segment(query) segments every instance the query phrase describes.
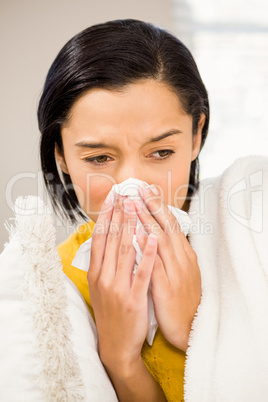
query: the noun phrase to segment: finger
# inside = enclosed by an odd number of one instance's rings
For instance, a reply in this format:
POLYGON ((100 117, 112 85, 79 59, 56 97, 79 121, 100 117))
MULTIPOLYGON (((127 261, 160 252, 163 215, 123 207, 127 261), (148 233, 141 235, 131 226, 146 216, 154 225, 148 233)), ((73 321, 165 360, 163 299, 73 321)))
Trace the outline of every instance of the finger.
POLYGON ((176 249, 177 245, 173 245, 168 235, 163 231, 161 227, 155 219, 150 213, 145 213, 145 208, 149 212, 147 208, 143 203, 142 207, 140 206, 141 200, 135 200, 135 205, 138 204, 138 208, 137 206, 136 209, 138 216, 145 229, 149 233, 158 234, 158 253, 162 260, 168 276, 171 280, 177 273, 178 266, 178 262, 180 262, 182 266, 185 265, 185 261, 187 257, 184 250, 182 245, 182 251, 178 252, 176 249))
POLYGON ((135 234, 137 222, 137 216, 134 204, 132 200, 128 198, 124 200, 123 204, 124 206, 124 225, 121 240, 119 247, 118 254, 118 261, 116 273, 116 277, 122 286, 126 285, 130 288, 132 280, 132 275, 135 263, 136 251, 133 245, 133 237, 135 234))
POLYGON ((100 275, 105 282, 109 282, 115 275, 118 257, 118 250, 122 233, 123 223, 123 199, 125 198, 118 194, 115 194, 114 204, 112 217, 110 223, 109 229, 106 238, 106 245, 104 253, 104 257, 100 275))
POLYGON ((144 185, 142 188, 138 188, 139 194, 141 195, 142 199, 147 207, 150 214, 152 214, 161 227, 166 233, 170 232, 172 233, 176 229, 180 233, 181 229, 176 218, 174 216, 171 211, 168 207, 163 201, 161 197, 156 195, 149 186, 144 185))
POLYGON ((91 250, 90 259, 90 265, 88 273, 92 278, 96 278, 98 275, 103 262, 106 244, 106 239, 110 224, 111 219, 113 214, 113 207, 112 200, 110 192, 104 202, 93 231, 92 238, 91 250))
MULTIPOLYGON (((174 250, 176 256, 179 262, 183 258, 184 254, 184 246, 182 240, 182 231, 179 223, 172 213, 168 207, 161 199, 161 197, 155 195, 155 193, 151 190, 149 186, 143 186, 139 191, 140 195, 142 196, 148 210, 158 223, 163 231, 166 233, 170 240, 174 250)), ((144 221, 142 222, 145 227, 145 221, 148 214, 144 213, 143 215, 144 221)), ((146 220, 149 221, 149 218, 146 220)))
MULTIPOLYGON (((161 285, 165 282, 167 282, 167 276, 165 271, 164 266, 160 257, 158 254, 156 254, 154 266, 152 274, 152 286, 154 289, 158 285, 162 286, 161 285)), ((142 225, 140 225, 137 230, 136 236, 139 246, 142 251, 143 252, 145 248, 147 240, 148 235, 146 233, 142 225)))
POLYGON ((157 245, 158 239, 154 234, 150 234, 148 237, 141 261, 137 268, 133 282, 131 290, 134 292, 137 299, 147 297, 147 294, 154 264, 157 251, 157 245))
POLYGON ((161 297, 165 288, 166 285, 170 286, 170 281, 168 277, 162 261, 158 254, 156 256, 155 261, 151 277, 152 291, 153 298, 157 297, 161 297))
POLYGON ((147 240, 148 235, 147 234, 143 226, 141 225, 139 225, 136 231, 136 238, 139 246, 142 252, 144 250, 147 240))
POLYGON ((187 239, 183 232, 181 236, 183 244, 186 253, 189 259, 192 264, 198 264, 198 260, 196 252, 193 249, 190 243, 187 239))

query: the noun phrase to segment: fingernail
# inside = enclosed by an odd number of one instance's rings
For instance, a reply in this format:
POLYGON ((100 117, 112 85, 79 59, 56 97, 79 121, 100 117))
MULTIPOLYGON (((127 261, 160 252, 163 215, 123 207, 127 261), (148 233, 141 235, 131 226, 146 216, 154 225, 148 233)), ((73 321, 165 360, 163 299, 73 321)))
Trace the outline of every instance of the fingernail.
POLYGON ((152 183, 152 185, 146 184, 148 183, 143 183, 142 186, 142 188, 146 195, 147 194, 148 194, 150 190, 156 195, 159 195, 159 191, 157 189, 152 183))
POLYGON ((143 189, 147 189, 151 186, 147 183, 143 182, 141 185, 141 186, 143 189))
POLYGON ((146 194, 147 189, 148 191, 149 186, 148 184, 143 182, 138 188, 138 192, 139 190, 140 195, 142 195, 146 194))
POLYGON ((150 186, 150 187, 152 191, 155 195, 159 195, 159 192, 157 188, 153 185, 150 186))
POLYGON ((128 198, 127 198, 123 201, 124 209, 127 212, 134 212, 135 210, 135 208, 132 200, 128 198))
POLYGON ((140 211, 143 207, 143 203, 141 199, 135 199, 134 201, 137 211, 140 211))
POLYGON ((157 240, 157 236, 155 234, 151 233, 150 233, 148 237, 148 243, 149 245, 153 245, 156 244, 157 240))

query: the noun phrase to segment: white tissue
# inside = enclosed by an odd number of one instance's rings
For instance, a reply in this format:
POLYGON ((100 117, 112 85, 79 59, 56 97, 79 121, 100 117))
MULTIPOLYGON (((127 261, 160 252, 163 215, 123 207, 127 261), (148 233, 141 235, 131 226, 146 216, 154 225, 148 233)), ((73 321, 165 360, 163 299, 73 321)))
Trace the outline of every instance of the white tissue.
MULTIPOLYGON (((119 184, 115 184, 111 189, 112 199, 113 201, 115 193, 128 196, 130 198, 140 198, 138 189, 144 182, 138 179, 130 178, 119 184)), ((90 263, 90 256, 92 237, 80 246, 72 263, 73 266, 81 270, 88 271, 90 263)), ((148 311, 149 325, 146 340, 151 346, 158 326, 155 314, 151 291, 151 285, 148 291, 148 311)), ((173 206, 168 205, 168 207, 179 223, 181 228, 186 236, 188 233, 191 221, 187 213, 173 206)), ((133 245, 136 251, 136 259, 134 267, 134 273, 141 260, 142 254, 135 235, 133 237, 133 245)), ((142 224, 138 218, 137 227, 142 224)))

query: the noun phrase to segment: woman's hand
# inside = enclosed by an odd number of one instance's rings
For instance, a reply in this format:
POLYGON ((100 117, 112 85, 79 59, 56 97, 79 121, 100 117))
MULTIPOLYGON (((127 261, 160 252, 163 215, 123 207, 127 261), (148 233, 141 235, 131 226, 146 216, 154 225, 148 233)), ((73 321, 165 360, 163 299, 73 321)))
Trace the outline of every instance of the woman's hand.
POLYGON ((147 293, 157 250, 157 241, 154 236, 150 236, 145 244, 143 257, 137 268, 135 276, 133 272, 136 252, 132 244, 137 222, 137 216, 133 202, 128 199, 123 201, 124 197, 117 195, 114 205, 107 200, 103 206, 93 232, 91 251, 91 259, 88 274, 89 289, 97 327, 99 355, 113 382, 120 401, 139 401, 145 398, 149 401, 164 401, 165 397, 161 389, 146 368, 141 358, 141 351, 148 329, 148 300, 147 293), (139 387, 142 381, 144 387, 139 387))
POLYGON ((137 222, 137 216, 133 202, 128 199, 124 201, 122 196, 117 195, 114 206, 105 203, 101 211, 93 232, 90 265, 88 273, 88 278, 91 300, 95 316, 99 339, 99 353, 104 364, 111 365, 115 360, 127 364, 138 358, 147 332, 148 323, 147 310, 147 293, 157 248, 155 238, 152 245, 147 242, 146 253, 134 277, 133 272, 135 260, 135 251, 132 242, 137 222))
MULTIPOLYGON (((141 222, 147 234, 154 233, 158 235, 158 250, 152 275, 152 294, 157 321, 162 333, 169 342, 181 350, 186 351, 188 344, 190 330, 193 319, 201 300, 201 277, 196 254, 183 233, 178 222, 169 209, 152 191, 149 187, 143 187, 140 194, 146 204, 139 200, 135 202, 138 215, 141 222)), ((146 243, 146 236, 141 232, 137 234, 137 238, 140 248, 143 250, 146 243)))

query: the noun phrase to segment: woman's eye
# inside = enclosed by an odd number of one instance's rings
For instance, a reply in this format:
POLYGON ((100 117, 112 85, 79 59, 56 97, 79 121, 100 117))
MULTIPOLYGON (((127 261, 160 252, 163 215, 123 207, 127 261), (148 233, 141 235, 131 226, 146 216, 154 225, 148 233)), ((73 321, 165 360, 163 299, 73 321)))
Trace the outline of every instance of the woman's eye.
MULTIPOLYGON (((103 166, 107 163, 109 162, 109 157, 106 155, 100 155, 95 157, 87 158, 86 157, 85 162, 93 164, 97 166, 103 166)), ((150 155, 158 154, 160 156, 155 157, 156 160, 162 160, 166 159, 174 153, 174 151, 170 150, 158 150, 160 151, 156 151, 150 155)))
POLYGON ((158 150, 160 151, 156 151, 151 155, 155 154, 159 154, 160 157, 155 158, 157 159, 165 159, 172 155, 175 152, 171 150, 158 150))
POLYGON ((85 162, 89 162, 94 164, 97 165, 103 165, 108 162, 108 158, 110 158, 106 155, 99 155, 99 156, 88 158, 85 159, 85 162))

